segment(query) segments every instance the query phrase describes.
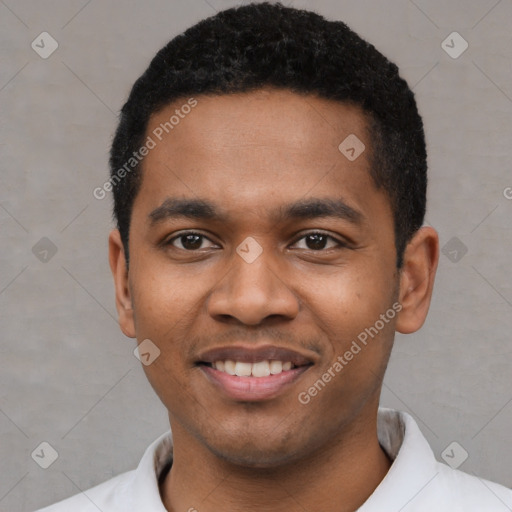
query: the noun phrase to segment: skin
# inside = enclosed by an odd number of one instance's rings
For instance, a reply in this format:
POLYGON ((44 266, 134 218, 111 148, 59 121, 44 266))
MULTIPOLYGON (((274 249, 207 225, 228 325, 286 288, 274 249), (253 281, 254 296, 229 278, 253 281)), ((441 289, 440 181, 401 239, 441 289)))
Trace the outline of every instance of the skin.
MULTIPOLYGON (((407 246, 402 269, 397 271, 391 206, 384 192, 376 188, 368 172, 371 148, 365 117, 357 107, 282 90, 264 89, 249 93, 221 96, 197 96, 198 105, 144 158, 142 186, 134 202, 130 232, 130 265, 128 270, 118 230, 112 232, 109 239, 110 261, 116 288, 116 301, 122 332, 140 342, 150 338, 162 354, 143 370, 168 411, 174 439, 174 463, 160 490, 166 510, 177 512, 194 507, 201 512, 224 510, 353 511, 363 504, 386 474, 391 464, 377 440, 376 419, 381 387, 395 332, 412 333, 421 327, 428 312, 439 253, 437 232, 429 227, 420 228, 407 246), (196 364, 199 352, 232 343, 251 345, 274 344, 304 353, 315 363, 280 395, 266 401, 244 402, 229 399, 213 386, 196 364), (306 406, 297 399, 299 393, 308 390, 365 329, 376 322, 398 300, 403 308, 306 406), (287 203, 310 198, 340 199, 362 215, 359 223, 336 217, 278 219, 275 213, 287 203), (151 222, 150 214, 170 197, 211 200, 228 215, 224 221, 178 217, 151 222), (356 134, 367 149, 352 163, 337 148, 349 134, 356 134), (242 259, 235 249, 249 236, 256 240, 264 252, 251 264, 242 259), (188 230, 204 235, 195 246, 176 236, 188 230), (328 238, 305 237, 318 230, 328 238)), ((179 100, 151 117, 148 135, 185 102, 179 100)))

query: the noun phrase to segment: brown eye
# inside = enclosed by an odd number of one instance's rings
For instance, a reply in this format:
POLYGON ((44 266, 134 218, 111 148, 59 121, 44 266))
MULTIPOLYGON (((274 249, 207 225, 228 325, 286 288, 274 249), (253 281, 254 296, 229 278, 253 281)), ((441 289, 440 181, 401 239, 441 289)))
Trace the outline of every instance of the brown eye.
POLYGON ((308 250, 317 251, 321 251, 325 249, 329 249, 337 247, 343 247, 346 245, 331 236, 324 233, 317 232, 313 232, 305 235, 295 242, 295 245, 304 240, 305 247, 300 247, 308 250), (328 246, 329 241, 334 242, 334 245, 328 246))
POLYGON ((200 249, 204 241, 209 239, 203 235, 199 233, 191 232, 187 232, 177 236, 169 240, 165 245, 170 245, 177 248, 188 251, 194 251, 200 249))

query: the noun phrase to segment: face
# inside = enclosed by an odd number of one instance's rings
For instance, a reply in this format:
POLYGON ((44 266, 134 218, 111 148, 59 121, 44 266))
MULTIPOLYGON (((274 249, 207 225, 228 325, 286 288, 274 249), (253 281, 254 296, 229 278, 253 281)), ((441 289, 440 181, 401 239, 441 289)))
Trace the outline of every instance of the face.
POLYGON ((371 418, 378 404, 381 382, 392 345, 397 317, 389 312, 399 297, 400 276, 397 272, 392 213, 388 197, 374 186, 369 174, 371 144, 362 112, 353 106, 271 89, 226 96, 197 96, 197 105, 166 134, 161 127, 186 100, 171 105, 152 116, 147 133, 157 142, 143 162, 141 187, 134 203, 130 231, 130 266, 127 272, 118 233, 111 235, 111 259, 116 280, 120 324, 125 334, 141 341, 148 339, 161 351, 157 359, 143 369, 168 412, 173 432, 187 432, 201 447, 226 460, 255 467, 269 467, 303 458, 371 418), (353 133, 367 148, 353 161, 343 154, 337 146, 353 133))

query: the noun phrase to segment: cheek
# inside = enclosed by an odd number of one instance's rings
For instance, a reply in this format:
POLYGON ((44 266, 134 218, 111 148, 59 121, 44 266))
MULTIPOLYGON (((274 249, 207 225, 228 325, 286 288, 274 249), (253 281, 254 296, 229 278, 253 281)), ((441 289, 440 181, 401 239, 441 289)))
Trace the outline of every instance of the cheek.
POLYGON ((308 300, 316 312, 319 318, 319 325, 329 332, 331 339, 337 339, 346 340, 356 336, 367 327, 373 325, 390 306, 394 289, 396 285, 389 270, 364 262, 356 267, 342 269, 329 279, 324 280, 323 285, 311 291, 308 300))
POLYGON ((143 265, 139 265, 131 276, 131 280, 133 292, 133 304, 135 312, 137 332, 138 339, 142 336, 149 337, 154 336, 158 338, 171 332, 175 324, 184 322, 190 314, 196 310, 204 293, 204 288, 201 284, 201 279, 193 276, 188 276, 179 267, 173 269, 169 266, 164 264, 157 258, 150 259, 148 258, 143 265))
POLYGON ((168 410, 179 411, 185 409, 196 409, 197 398, 194 398, 194 393, 189 384, 189 379, 190 375, 186 376, 186 370, 177 354, 171 353, 166 348, 156 360, 149 365, 143 367, 146 377, 159 399, 168 410))
POLYGON ((329 350, 322 366, 309 384, 312 387, 324 374, 327 381, 325 395, 321 383, 315 387, 322 388, 321 393, 326 401, 334 404, 339 400, 348 404, 362 403, 364 397, 372 393, 384 372, 393 342, 396 312, 392 307, 396 284, 393 267, 384 268, 382 263, 374 260, 373 264, 367 262, 352 268, 351 272, 341 269, 337 278, 324 283, 325 289, 317 291, 317 302, 323 306, 316 308, 316 323, 321 327, 329 341, 329 350))

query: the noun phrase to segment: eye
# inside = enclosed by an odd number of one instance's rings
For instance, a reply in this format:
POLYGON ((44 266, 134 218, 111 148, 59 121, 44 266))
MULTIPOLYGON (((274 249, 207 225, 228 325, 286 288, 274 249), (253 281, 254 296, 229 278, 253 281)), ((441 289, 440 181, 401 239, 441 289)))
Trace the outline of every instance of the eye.
POLYGON ((201 247, 204 240, 208 240, 213 244, 206 236, 200 233, 194 232, 184 232, 179 235, 172 238, 164 242, 165 245, 188 251, 194 251, 205 247, 201 247), (175 242, 179 242, 178 246, 175 242))
POLYGON ((299 247, 307 250, 320 251, 326 249, 330 249, 338 247, 346 247, 346 244, 325 233, 319 232, 310 232, 303 236, 294 243, 294 246, 301 241, 304 240, 306 247, 299 247), (329 240, 335 244, 327 247, 329 240))

